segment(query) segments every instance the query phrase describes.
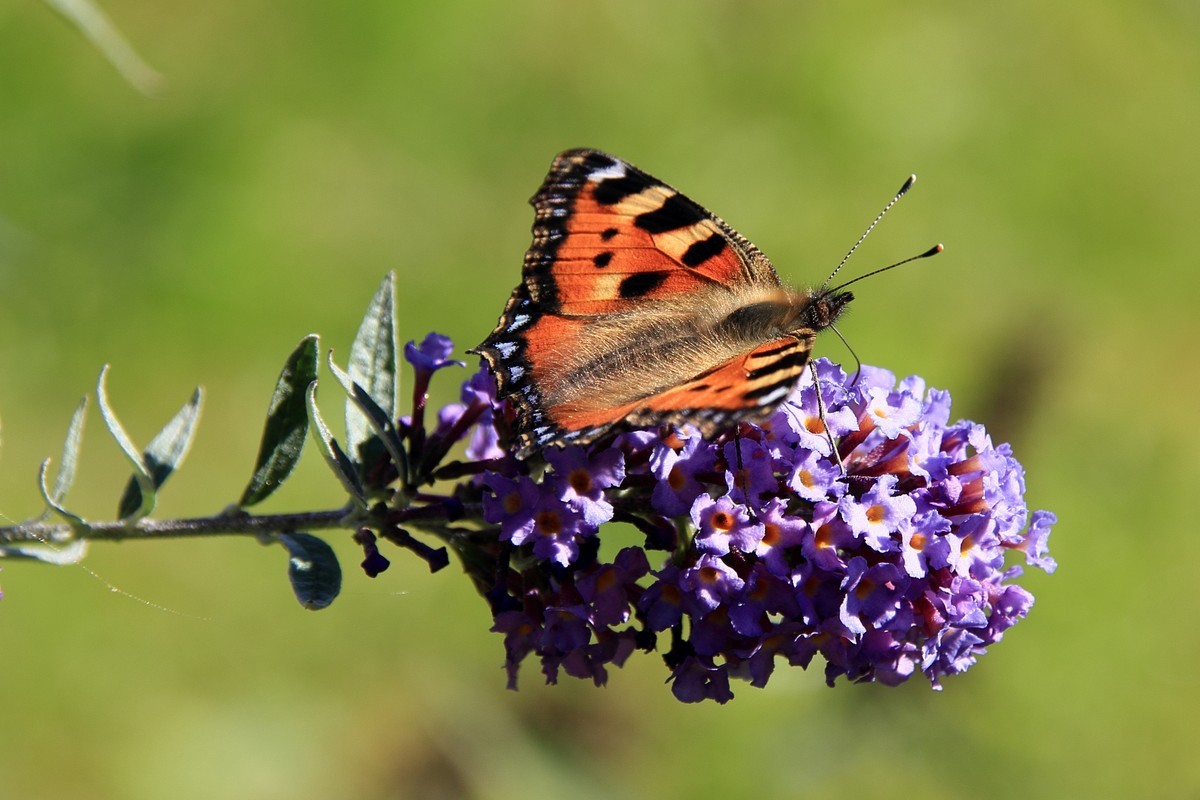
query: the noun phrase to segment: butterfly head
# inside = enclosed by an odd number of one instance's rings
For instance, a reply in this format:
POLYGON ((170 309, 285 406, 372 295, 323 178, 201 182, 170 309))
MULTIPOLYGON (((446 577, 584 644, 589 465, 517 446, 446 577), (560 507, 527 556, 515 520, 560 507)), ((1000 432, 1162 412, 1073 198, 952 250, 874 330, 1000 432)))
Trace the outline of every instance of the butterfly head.
POLYGON ((800 325, 813 331, 818 332, 830 327, 834 324, 843 312, 845 308, 854 298, 853 293, 844 291, 830 290, 816 292, 808 297, 803 305, 799 310, 799 319, 800 325))

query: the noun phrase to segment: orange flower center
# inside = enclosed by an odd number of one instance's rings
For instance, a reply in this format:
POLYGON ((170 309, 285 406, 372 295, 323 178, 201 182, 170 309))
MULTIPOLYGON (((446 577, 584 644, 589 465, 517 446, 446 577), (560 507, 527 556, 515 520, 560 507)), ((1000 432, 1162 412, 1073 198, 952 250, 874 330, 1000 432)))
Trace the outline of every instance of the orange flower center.
POLYGON ((667 484, 673 490, 678 491, 683 488, 686 478, 684 473, 677 464, 672 468, 667 477, 667 484))
POLYGON ((832 538, 830 526, 824 524, 816 532, 814 536, 814 541, 817 546, 823 548, 828 548, 832 547, 832 538))
POLYGON ((540 532, 551 537, 558 534, 563 530, 562 520, 557 511, 549 510, 539 512, 536 517, 536 523, 540 532))
POLYGON ((593 486, 592 478, 589 472, 583 468, 578 468, 569 472, 568 479, 568 483, 575 492, 580 495, 584 495, 588 493, 592 490, 593 486))

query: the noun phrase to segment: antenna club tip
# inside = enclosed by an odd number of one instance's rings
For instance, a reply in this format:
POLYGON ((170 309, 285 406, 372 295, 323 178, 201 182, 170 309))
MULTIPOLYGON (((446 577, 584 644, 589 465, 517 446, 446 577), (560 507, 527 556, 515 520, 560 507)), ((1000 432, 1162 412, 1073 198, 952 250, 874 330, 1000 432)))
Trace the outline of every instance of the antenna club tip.
POLYGON ((916 175, 911 173, 897 193, 897 198, 907 193, 913 186, 916 180, 916 175))
POLYGON ((942 243, 938 243, 922 254, 917 258, 924 258, 936 255, 944 251, 944 246, 942 243))

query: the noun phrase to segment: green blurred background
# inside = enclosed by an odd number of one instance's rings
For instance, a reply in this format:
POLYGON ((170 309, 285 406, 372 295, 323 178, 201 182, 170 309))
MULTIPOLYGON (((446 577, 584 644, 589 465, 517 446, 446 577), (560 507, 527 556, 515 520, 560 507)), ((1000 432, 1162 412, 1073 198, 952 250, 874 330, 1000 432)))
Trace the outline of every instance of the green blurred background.
MULTIPOLYGON (((1200 210, 1200 7, 1193 2, 1000 3, 532 2, 359 3, 105 0, 104 9, 167 82, 154 98, 139 94, 68 24, 35 0, 0 6, 0 513, 17 520, 40 511, 34 480, 39 460, 57 451, 73 406, 109 361, 111 397, 133 437, 144 444, 200 382, 209 393, 196 447, 160 502, 158 517, 210 514, 236 498, 250 471, 271 386, 291 347, 312 330, 344 356, 365 305, 386 270, 398 271, 402 339, 439 329, 467 347, 488 333, 517 277, 533 214, 526 203, 558 150, 583 145, 611 150, 680 188, 752 238, 794 283, 820 281, 909 171, 922 180, 847 268, 852 275, 945 241, 945 255, 863 283, 843 329, 862 359, 952 390, 956 415, 983 421, 1027 466, 1030 507, 1055 510, 1057 575, 1029 574, 1033 613, 972 670, 935 694, 917 678, 901 689, 823 684, 820 671, 781 670, 765 691, 738 685, 731 705, 682 706, 671 698, 658 656, 636 657, 601 690, 571 679, 548 688, 528 663, 518 694, 504 690, 501 641, 456 565, 434 577, 406 558, 373 582, 354 570, 356 550, 337 543, 348 569, 343 597, 321 614, 301 611, 286 584, 284 552, 242 539, 97 545, 83 568, 4 563, 0 634, 5 692, 0 730, 0 796, 18 798, 788 797, 1200 797, 1200 644, 1196 576, 1200 543, 1185 496, 1197 479, 1197 215, 1200 210)), ((110 518, 127 473, 93 412, 73 505, 91 517, 110 518)), ((311 449, 293 483, 268 503, 271 511, 329 507, 340 497, 311 449)), ((340 420, 336 391, 325 384, 326 416, 340 420)), ((846 362, 847 352, 830 336, 818 350, 846 362)))

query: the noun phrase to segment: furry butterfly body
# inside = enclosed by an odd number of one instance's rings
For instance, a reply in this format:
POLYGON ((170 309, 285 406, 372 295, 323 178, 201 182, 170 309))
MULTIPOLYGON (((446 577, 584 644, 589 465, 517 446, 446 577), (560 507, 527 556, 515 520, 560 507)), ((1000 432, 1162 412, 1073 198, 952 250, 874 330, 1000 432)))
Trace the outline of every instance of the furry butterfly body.
POLYGON ((499 396, 511 406, 518 453, 522 458, 547 446, 589 442, 616 430, 667 423, 696 425, 707 437, 743 421, 764 421, 789 394, 809 361, 816 333, 831 325, 854 296, 846 291, 795 291, 782 285, 768 258, 723 221, 671 187, 616 157, 594 150, 571 150, 558 155, 532 203, 536 211, 532 244, 525 257, 522 282, 514 290, 493 333, 473 351, 484 357, 497 379, 499 396))

